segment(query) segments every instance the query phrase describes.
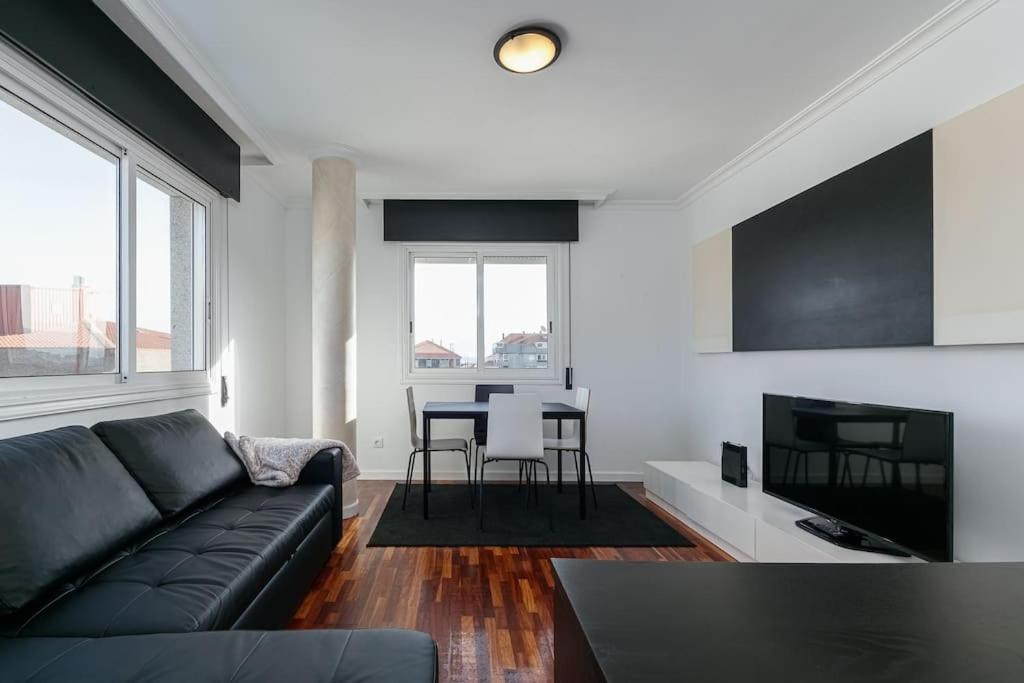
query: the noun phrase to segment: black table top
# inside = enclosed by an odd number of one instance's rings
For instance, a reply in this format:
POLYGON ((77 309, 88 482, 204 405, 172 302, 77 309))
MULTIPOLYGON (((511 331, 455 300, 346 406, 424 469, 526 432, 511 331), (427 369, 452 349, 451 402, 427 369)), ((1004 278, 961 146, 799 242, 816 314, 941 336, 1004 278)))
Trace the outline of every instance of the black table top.
MULTIPOLYGON (((430 417, 456 419, 461 418, 470 419, 487 415, 489 407, 488 402, 449 402, 429 401, 424 405, 423 414, 430 417)), ((543 417, 549 419, 561 418, 566 419, 578 419, 584 415, 584 410, 559 402, 543 402, 542 407, 543 417)))
POLYGON ((607 681, 781 682, 794 683, 912 682, 1024 681, 1024 564, 699 564, 553 559, 554 570, 607 681))

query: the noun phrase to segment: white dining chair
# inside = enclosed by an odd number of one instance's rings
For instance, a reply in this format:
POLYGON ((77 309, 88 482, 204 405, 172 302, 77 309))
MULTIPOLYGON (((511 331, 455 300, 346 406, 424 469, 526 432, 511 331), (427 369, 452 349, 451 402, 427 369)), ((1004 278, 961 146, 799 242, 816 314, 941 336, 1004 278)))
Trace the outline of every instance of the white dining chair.
POLYGON ((412 477, 415 465, 415 458, 417 453, 424 453, 428 448, 431 453, 438 452, 453 452, 458 451, 463 453, 467 472, 467 484, 469 488, 471 505, 474 505, 473 488, 468 442, 461 438, 437 439, 432 438, 429 446, 425 445, 417 430, 417 418, 413 387, 409 385, 406 389, 410 428, 410 434, 412 450, 409 456, 405 486, 403 493, 402 509, 405 510, 408 493, 411 486, 412 477))
MULTIPOLYGON (((470 446, 473 457, 473 467, 474 485, 477 484, 480 451, 486 444, 486 418, 478 417, 474 419, 474 436, 470 440, 470 446)), ((508 384, 488 384, 484 385, 476 385, 474 391, 474 402, 487 402, 491 393, 514 393, 514 385, 508 384)))
POLYGON ((536 465, 543 465, 547 474, 549 503, 549 526, 553 526, 553 512, 550 489, 550 474, 547 463, 543 459, 543 436, 542 403, 538 394, 490 394, 487 427, 487 440, 480 466, 479 480, 480 500, 480 528, 484 529, 484 504, 485 470, 488 463, 500 461, 516 461, 532 469, 534 482, 536 482, 536 465))
MULTIPOLYGON (((589 454, 581 451, 578 424, 576 420, 567 420, 563 427, 562 438, 544 438, 544 451, 552 450, 559 452, 559 458, 561 451, 572 451, 577 474, 577 482, 580 478, 579 475, 581 464, 577 461, 578 456, 583 462, 581 466, 585 467, 584 476, 589 472, 590 478, 590 486, 595 507, 597 506, 596 490, 589 454)), ((590 388, 578 387, 576 391, 574 406, 579 409, 584 411, 584 420, 589 419, 589 411, 591 392, 590 388)))

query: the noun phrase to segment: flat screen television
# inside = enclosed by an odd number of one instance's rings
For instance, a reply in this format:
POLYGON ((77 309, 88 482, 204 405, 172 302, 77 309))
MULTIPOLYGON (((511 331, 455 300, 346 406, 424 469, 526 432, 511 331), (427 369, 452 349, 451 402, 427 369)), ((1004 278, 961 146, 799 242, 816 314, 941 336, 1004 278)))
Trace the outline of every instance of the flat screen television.
POLYGON ((845 547, 894 554, 912 554, 932 562, 953 560, 953 413, 765 394, 763 398, 763 433, 762 484, 764 492, 814 513, 816 517, 796 522, 801 528, 845 547))

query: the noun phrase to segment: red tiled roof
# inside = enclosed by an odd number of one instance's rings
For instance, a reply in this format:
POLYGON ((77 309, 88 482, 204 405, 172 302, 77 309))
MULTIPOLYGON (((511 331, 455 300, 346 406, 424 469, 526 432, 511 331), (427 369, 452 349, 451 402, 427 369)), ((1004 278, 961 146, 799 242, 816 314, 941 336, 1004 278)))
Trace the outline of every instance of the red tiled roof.
POLYGON ((540 342, 548 342, 548 333, 511 333, 503 336, 501 342, 507 344, 534 344, 540 342))
POLYGON ((432 341, 426 340, 417 343, 415 347, 415 356, 421 358, 435 358, 439 359, 443 358, 459 360, 461 356, 453 351, 442 346, 432 341))
MULTIPOLYGON (((31 348, 95 348, 114 349, 117 335, 116 324, 110 321, 106 321, 98 325, 90 327, 87 323, 79 323, 77 330, 49 330, 7 335, 0 335, 0 348, 12 349, 31 348)), ((137 344, 140 349, 171 349, 171 337, 169 333, 141 328, 137 329, 137 344)))
POLYGON ((171 335, 166 332, 157 331, 144 328, 137 328, 136 333, 136 344, 138 348, 169 350, 171 349, 171 335))
MULTIPOLYGON (((171 335, 167 332, 157 331, 145 328, 136 328, 136 344, 138 348, 146 349, 167 350, 171 349, 171 335)), ((106 332, 109 339, 116 339, 117 335, 117 328, 115 323, 111 321, 106 321, 106 332)))
POLYGON ((92 332, 83 324, 75 331, 60 330, 32 332, 9 335, 0 335, 0 348, 14 349, 25 348, 101 348, 110 349, 114 348, 114 344, 103 335, 92 332))

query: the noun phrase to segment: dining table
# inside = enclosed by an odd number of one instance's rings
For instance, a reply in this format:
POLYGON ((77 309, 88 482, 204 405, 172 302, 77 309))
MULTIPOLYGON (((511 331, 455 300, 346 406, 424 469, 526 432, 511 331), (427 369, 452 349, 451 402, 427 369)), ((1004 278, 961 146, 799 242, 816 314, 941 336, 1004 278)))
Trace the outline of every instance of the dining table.
MULTIPOLYGON (((422 410, 424 451, 422 460, 423 466, 423 519, 429 518, 429 497, 431 485, 431 425, 434 420, 487 420, 489 403, 472 401, 454 402, 428 401, 422 410)), ((580 450, 586 453, 586 411, 561 402, 542 402, 542 420, 557 420, 557 436, 561 438, 563 420, 573 420, 578 422, 580 450)), ((586 469, 582 462, 577 468, 577 480, 580 519, 586 519, 587 511, 585 479, 586 469)), ((562 472, 561 451, 559 451, 557 474, 558 491, 562 490, 562 472)))

